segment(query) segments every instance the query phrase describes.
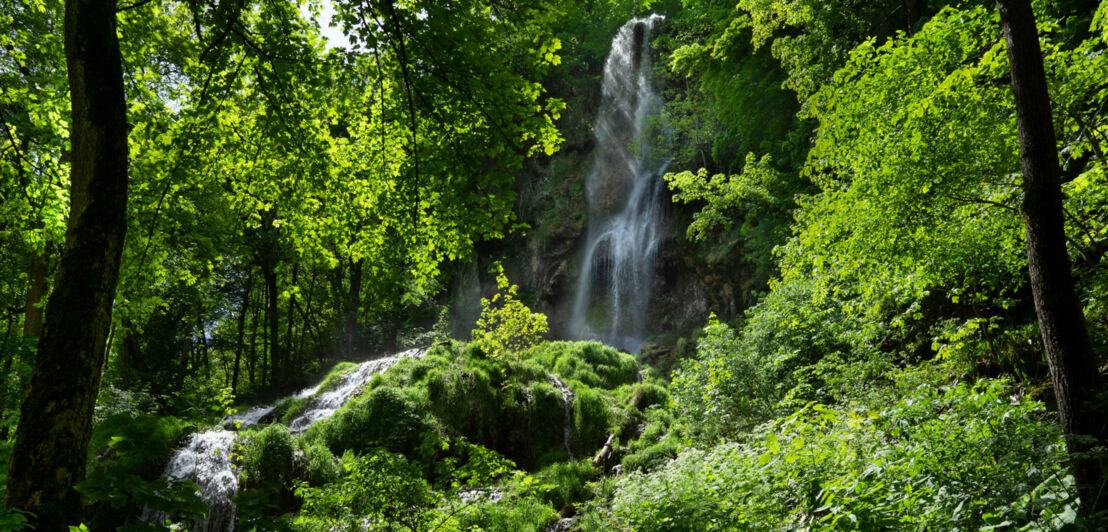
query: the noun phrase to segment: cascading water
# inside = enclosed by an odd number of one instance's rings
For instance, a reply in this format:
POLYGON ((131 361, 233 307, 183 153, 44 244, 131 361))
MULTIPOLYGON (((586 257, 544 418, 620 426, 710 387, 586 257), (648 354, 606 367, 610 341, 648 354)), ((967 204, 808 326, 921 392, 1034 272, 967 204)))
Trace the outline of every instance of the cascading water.
POLYGON ((563 432, 563 444, 570 461, 574 460, 571 447, 573 422, 572 407, 575 396, 571 390, 562 381, 552 374, 548 374, 553 385, 562 393, 564 409, 563 432))
POLYGON ((334 389, 319 394, 321 384, 300 392, 296 397, 311 397, 301 415, 290 421, 288 425, 291 432, 298 433, 305 431, 317 421, 330 416, 363 388, 375 374, 381 373, 394 365, 403 358, 417 357, 423 354, 423 349, 412 349, 390 357, 365 362, 343 375, 334 389))
MULTIPOLYGON (((232 499, 238 488, 238 481, 231 457, 236 434, 233 429, 254 425, 274 410, 275 406, 267 405, 252 408, 244 412, 225 418, 219 428, 192 434, 188 439, 186 445, 172 455, 163 473, 163 477, 191 481, 197 484, 208 509, 206 518, 193 524, 189 529, 195 532, 234 532, 237 508, 232 499)), ((288 424, 293 433, 302 432, 319 420, 327 418, 360 392, 374 375, 383 372, 405 358, 419 358, 426 352, 421 349, 412 349, 389 357, 363 362, 342 376, 334 389, 319 393, 322 383, 293 394, 298 398, 310 398, 302 414, 288 424)), ((163 523, 171 517, 162 512, 144 509, 141 518, 144 522, 163 523)))
POLYGON ((647 307, 650 299, 654 260, 660 243, 664 196, 662 178, 670 159, 650 141, 660 133, 662 100, 651 87, 650 44, 652 35, 665 17, 656 14, 645 18, 635 18, 623 25, 614 39, 604 70, 601 105, 594 127, 597 146, 586 184, 589 213, 589 223, 570 323, 571 334, 582 339, 596 338, 630 352, 637 352, 644 337, 647 307))
MULTIPOLYGON (((206 518, 194 523, 191 529, 197 532, 230 532, 234 530, 237 508, 231 499, 238 490, 237 475, 233 468, 231 456, 236 433, 224 427, 190 435, 185 446, 175 452, 171 457, 163 473, 163 477, 194 482, 199 487, 201 495, 208 508, 206 518)), ((267 405, 252 408, 242 413, 226 417, 220 425, 237 427, 253 425, 273 410, 274 406, 267 405)), ((172 516, 144 507, 141 520, 152 523, 164 523, 172 516)))

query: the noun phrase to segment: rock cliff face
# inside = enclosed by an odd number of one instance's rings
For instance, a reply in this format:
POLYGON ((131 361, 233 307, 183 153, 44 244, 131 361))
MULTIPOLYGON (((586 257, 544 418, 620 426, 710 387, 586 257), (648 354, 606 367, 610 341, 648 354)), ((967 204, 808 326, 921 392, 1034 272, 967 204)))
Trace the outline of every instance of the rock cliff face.
MULTIPOLYGON (((512 235, 504 240, 483 245, 476 261, 458 267, 449 291, 456 335, 465 337, 472 328, 480 312, 480 296, 488 297, 495 291, 495 284, 489 270, 495 260, 502 261, 512 282, 519 284, 525 301, 534 309, 548 315, 553 337, 567 338, 574 291, 580 272, 580 253, 585 241, 586 209, 582 191, 585 170, 556 160, 572 154, 563 152, 554 158, 536 162, 523 177, 530 182, 549 180, 547 190, 529 198, 521 198, 520 202, 546 205, 548 209, 534 208, 531 217, 522 219, 532 227, 524 233, 512 235), (551 172, 562 164, 569 170, 561 174, 551 172)), ((682 340, 695 338, 712 312, 724 321, 739 316, 750 301, 752 296, 742 288, 748 275, 736 244, 728 248, 708 250, 701 244, 689 242, 685 235, 692 211, 689 207, 671 204, 666 212, 663 241, 656 260, 647 325, 647 341, 653 344, 642 352, 647 357, 679 356, 691 350, 692 345, 682 346, 682 340)))
MULTIPOLYGON (((554 93, 568 103, 559 125, 566 141, 554 156, 536 156, 520 172, 516 188, 518 221, 530 226, 501 240, 479 246, 478 255, 472 263, 455 265, 449 292, 455 335, 466 336, 480 313, 480 297, 490 295, 496 288, 489 270, 494 261, 501 261, 513 283, 519 284, 524 301, 550 318, 552 337, 573 338, 570 316, 581 271, 590 215, 601 216, 586 200, 586 183, 598 148, 592 128, 602 102, 601 87, 602 61, 581 61, 575 76, 579 81, 554 93)), ((741 292, 745 275, 738 244, 710 249, 688 241, 684 234, 695 208, 670 203, 667 192, 660 247, 652 273, 645 339, 654 345, 650 348, 680 353, 678 340, 696 336, 712 312, 724 320, 740 314, 750 296, 741 292)))

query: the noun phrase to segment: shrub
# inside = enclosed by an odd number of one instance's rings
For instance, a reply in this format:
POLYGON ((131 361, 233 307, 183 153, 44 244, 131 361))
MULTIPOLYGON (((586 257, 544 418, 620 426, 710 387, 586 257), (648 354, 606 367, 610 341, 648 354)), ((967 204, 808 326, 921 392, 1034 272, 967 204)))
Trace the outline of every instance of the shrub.
POLYGON ((498 292, 491 299, 481 298, 482 312, 472 333, 473 343, 494 359, 519 358, 522 351, 538 343, 549 330, 546 316, 532 311, 517 298, 518 286, 510 284, 499 263, 497 269, 498 292))
POLYGON ((303 456, 299 463, 299 472, 298 476, 312 486, 318 486, 333 482, 341 476, 343 471, 341 463, 330 451, 326 446, 319 442, 307 443, 301 442, 300 446, 303 456))
POLYGON ((426 407, 415 400, 411 393, 389 387, 378 387, 351 401, 330 418, 317 423, 308 430, 307 439, 312 442, 318 437, 336 455, 349 450, 362 454, 378 446, 396 453, 414 453, 421 450, 425 434, 431 433, 431 426, 425 415, 426 407))
POLYGON ((568 505, 579 503, 588 498, 590 494, 586 488, 587 483, 597 477, 597 471, 593 467, 588 459, 571 462, 563 462, 552 464, 535 474, 535 477, 543 487, 540 493, 542 498, 558 509, 568 505))
POLYGON ((417 467, 402 456, 379 449, 371 449, 366 455, 345 460, 343 476, 336 482, 316 488, 301 485, 295 493, 305 501, 301 513, 294 523, 304 529, 315 530, 365 530, 367 522, 374 529, 400 525, 412 530, 424 530, 437 520, 433 511, 439 499, 430 488, 417 467))
POLYGON ((555 511, 544 501, 534 497, 522 497, 508 495, 496 501, 482 501, 475 504, 465 504, 456 514, 459 530, 481 530, 489 532, 543 531, 547 525, 558 517, 555 511))
POLYGON ((294 443, 288 428, 282 425, 274 424, 246 437, 243 451, 240 477, 244 488, 263 491, 267 495, 270 502, 284 508, 291 507, 292 483, 294 479, 294 443))
POLYGON ((973 385, 938 386, 917 374, 905 373, 897 377, 900 387, 894 392, 875 394, 868 403, 834 408, 815 404, 761 426, 743 442, 722 444, 707 450, 689 449, 651 474, 632 473, 618 480, 610 516, 597 513, 590 522, 606 522, 611 528, 630 527, 639 530, 807 529, 863 529, 967 530, 1005 523, 1013 528, 1062 515, 1073 505, 1073 495, 1058 487, 1064 449, 1058 428, 1043 422, 1043 405, 1026 399, 1012 399, 1005 382, 985 379, 973 385))
POLYGON ((594 452, 602 446, 610 433, 612 428, 610 423, 612 416, 611 408, 603 395, 598 391, 580 386, 575 386, 573 390, 575 394, 573 409, 573 427, 572 446, 575 456, 582 456, 594 452))
POLYGON ((674 438, 665 438, 655 443, 647 446, 623 457, 621 464, 625 471, 652 471, 678 456, 681 446, 674 438))
MULTIPOLYGON (((89 447, 89 471, 87 479, 76 487, 89 502, 90 514, 87 524, 95 530, 113 530, 131 520, 145 506, 186 518, 201 517, 207 508, 196 493, 196 485, 190 482, 170 481, 159 477, 174 448, 180 440, 195 428, 190 422, 174 417, 123 413, 112 415, 95 426, 89 447)), ((0 453, 0 458, 5 459, 0 474, 7 465, 5 453, 0 453)))
POLYGON ((674 373, 670 390, 673 395, 675 409, 682 424, 693 438, 703 441, 710 441, 756 424, 767 419, 780 395, 767 375, 762 363, 744 348, 734 330, 726 324, 719 322, 713 315, 704 329, 704 335, 699 341, 695 358, 683 360, 674 373))

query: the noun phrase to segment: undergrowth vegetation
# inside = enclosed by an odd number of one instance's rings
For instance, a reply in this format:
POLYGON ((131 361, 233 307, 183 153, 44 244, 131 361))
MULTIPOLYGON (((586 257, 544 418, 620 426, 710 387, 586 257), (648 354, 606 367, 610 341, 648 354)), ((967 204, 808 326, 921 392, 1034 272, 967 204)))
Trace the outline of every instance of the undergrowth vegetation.
POLYGON ((719 445, 685 448, 677 458, 649 472, 632 472, 616 479, 610 505, 591 512, 582 524, 585 530, 778 530, 785 529, 842 530, 865 529, 956 530, 1033 528, 1054 529, 1074 519, 1075 495, 1063 472, 1064 446, 1059 429, 1047 422, 1041 402, 1013 396, 1008 382, 984 379, 973 385, 934 382, 934 376, 911 372, 895 376, 896 386, 856 402, 834 406, 811 403, 787 415, 762 424, 733 441, 719 445))

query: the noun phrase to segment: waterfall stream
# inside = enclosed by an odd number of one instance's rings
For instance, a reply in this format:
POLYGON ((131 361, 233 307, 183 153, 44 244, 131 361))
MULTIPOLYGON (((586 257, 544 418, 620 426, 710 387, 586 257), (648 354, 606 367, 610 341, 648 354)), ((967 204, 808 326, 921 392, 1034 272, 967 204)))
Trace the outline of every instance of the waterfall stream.
POLYGON ((618 348, 637 353, 645 334, 647 307, 650 299, 654 260, 660 243, 664 196, 662 178, 670 158, 651 141, 664 132, 661 123, 662 100, 652 87, 650 44, 653 33, 665 18, 657 14, 633 19, 623 25, 614 39, 604 69, 601 106, 593 129, 598 146, 585 184, 590 216, 570 321, 571 334, 582 339, 600 339, 618 348))
MULTIPOLYGON (((163 477, 195 481, 208 508, 207 518, 191 524, 189 530, 196 532, 234 532, 237 508, 232 500, 238 489, 238 477, 231 458, 236 435, 234 429, 255 425, 275 409, 274 404, 250 408, 244 412, 227 417, 221 422, 220 427, 190 435, 185 445, 173 453, 163 473, 163 477)), ((294 433, 303 432, 314 423, 331 415, 359 393, 374 375, 383 372, 405 358, 419 358, 426 352, 421 349, 412 349, 392 356, 363 362, 342 376, 334 388, 321 393, 322 382, 292 395, 297 398, 310 398, 305 406, 302 414, 289 423, 290 431, 294 433)), ((164 513, 144 508, 141 517, 142 521, 162 523, 171 517, 164 513)))
POLYGON ((553 385, 558 388, 562 395, 564 407, 563 434, 563 443, 570 461, 574 460, 573 454, 571 448, 573 423, 572 407, 575 396, 566 384, 565 384, 553 374, 548 374, 553 385))
POLYGON ((299 393, 297 397, 311 397, 304 409, 302 414, 290 421, 288 425, 291 432, 295 434, 304 432, 317 421, 330 416, 338 409, 361 391, 374 375, 383 372, 394 365, 402 359, 422 356, 424 350, 418 349, 412 349, 390 357, 364 362, 342 376, 336 386, 331 390, 320 393, 319 389, 322 383, 299 393))

